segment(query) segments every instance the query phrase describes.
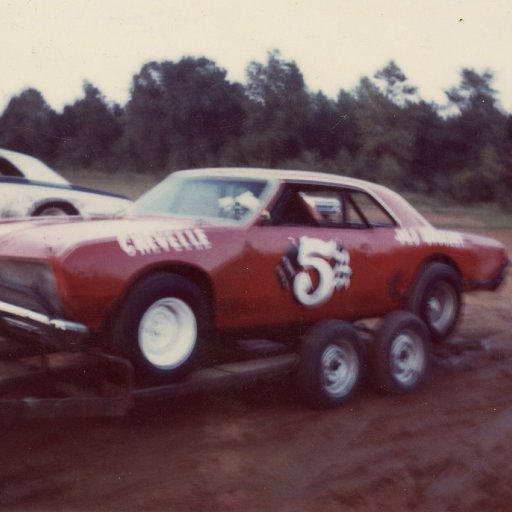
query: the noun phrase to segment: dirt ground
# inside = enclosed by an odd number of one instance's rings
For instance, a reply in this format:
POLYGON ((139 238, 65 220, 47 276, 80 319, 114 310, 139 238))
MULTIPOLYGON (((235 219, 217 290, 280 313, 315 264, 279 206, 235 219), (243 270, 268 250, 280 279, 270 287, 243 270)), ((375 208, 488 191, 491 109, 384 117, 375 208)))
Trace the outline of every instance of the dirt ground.
MULTIPOLYGON (((434 354, 428 380, 421 389, 408 396, 382 396, 365 387, 349 405, 330 411, 313 411, 302 404, 291 381, 285 379, 186 399, 164 401, 141 408, 123 419, 85 419, 0 423, 0 510, 17 511, 231 511, 415 511, 507 511, 512 509, 512 354, 511 316, 512 283, 510 279, 498 292, 467 295, 461 327, 452 340, 456 343, 472 340, 481 342, 481 348, 434 354)), ((490 235, 503 241, 512 249, 512 231, 492 231, 490 235)))

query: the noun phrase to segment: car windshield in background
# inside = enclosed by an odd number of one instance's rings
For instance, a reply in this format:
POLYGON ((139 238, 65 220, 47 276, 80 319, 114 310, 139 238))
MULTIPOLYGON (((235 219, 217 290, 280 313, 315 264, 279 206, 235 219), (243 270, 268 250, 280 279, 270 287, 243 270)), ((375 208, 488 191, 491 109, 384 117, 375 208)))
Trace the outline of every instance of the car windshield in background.
POLYGON ((268 185, 268 181, 239 178, 209 177, 185 177, 171 176, 149 191, 135 202, 131 211, 137 213, 142 213, 183 216, 225 220, 234 223, 243 223, 249 220, 259 208, 265 191, 268 185))

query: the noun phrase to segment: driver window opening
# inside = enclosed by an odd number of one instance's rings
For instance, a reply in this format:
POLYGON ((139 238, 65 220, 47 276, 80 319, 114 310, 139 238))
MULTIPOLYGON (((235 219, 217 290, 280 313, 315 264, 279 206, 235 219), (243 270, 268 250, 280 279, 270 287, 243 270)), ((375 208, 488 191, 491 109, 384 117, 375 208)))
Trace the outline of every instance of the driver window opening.
POLYGON ((277 225, 311 226, 358 229, 365 229, 379 227, 394 227, 395 223, 393 219, 383 207, 367 193, 363 191, 333 186, 314 186, 308 185, 304 186, 292 185, 286 189, 271 214, 272 224, 277 225))
POLYGON ((288 190, 272 213, 271 216, 274 225, 304 225, 308 226, 317 225, 317 219, 315 217, 314 211, 303 197, 300 192, 296 191, 288 190))

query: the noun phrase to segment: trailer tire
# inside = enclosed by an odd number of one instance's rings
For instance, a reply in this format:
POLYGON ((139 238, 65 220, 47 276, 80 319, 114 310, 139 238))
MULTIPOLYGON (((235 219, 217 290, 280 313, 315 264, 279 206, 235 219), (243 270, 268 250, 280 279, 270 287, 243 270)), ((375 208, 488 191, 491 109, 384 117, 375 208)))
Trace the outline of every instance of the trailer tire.
POLYGON ((210 306, 205 296, 197 286, 180 275, 163 272, 158 272, 143 279, 130 290, 114 321, 110 339, 113 352, 129 359, 133 364, 137 376, 140 380, 157 383, 173 382, 184 376, 193 366, 210 330, 210 306))
POLYGON ((419 317, 407 311, 395 311, 386 316, 377 332, 375 339, 370 343, 369 354, 369 367, 370 377, 377 390, 386 394, 403 394, 412 392, 420 386, 424 379, 427 371, 430 345, 430 336, 427 326, 419 317))
POLYGON ((460 277, 457 271, 447 264, 437 262, 426 265, 416 282, 410 294, 406 309, 421 317, 427 325, 434 341, 440 343, 446 340, 455 328, 459 318, 461 309, 461 286, 460 277))
POLYGON ((343 321, 327 320, 315 325, 309 332, 301 344, 298 372, 299 386, 304 400, 310 405, 317 408, 331 408, 341 405, 350 399, 358 389, 361 379, 364 357, 362 346, 358 338, 357 332, 353 326, 343 321))

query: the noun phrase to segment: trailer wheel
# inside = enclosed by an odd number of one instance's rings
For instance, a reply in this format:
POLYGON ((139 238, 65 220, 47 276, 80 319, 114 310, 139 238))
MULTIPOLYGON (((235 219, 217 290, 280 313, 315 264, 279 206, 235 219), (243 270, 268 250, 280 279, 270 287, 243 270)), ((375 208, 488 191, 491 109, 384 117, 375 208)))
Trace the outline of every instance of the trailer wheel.
POLYGON ((131 360, 138 376, 151 382, 172 382, 183 376, 191 369, 201 346, 205 341, 210 325, 210 308, 204 295, 198 287, 183 277, 170 273, 160 272, 151 275, 135 285, 122 305, 113 325, 111 340, 111 347, 114 352, 131 360))
POLYGON ((407 309, 421 317, 426 323, 435 342, 444 342, 454 329, 460 316, 461 304, 461 285, 459 275, 455 269, 443 263, 431 263, 424 268, 413 289, 407 304, 407 309))
POLYGON ((301 345, 298 373, 299 384, 303 397, 309 405, 320 408, 332 408, 344 403, 354 395, 360 383, 363 364, 363 352, 355 328, 346 322, 334 320, 322 321, 312 328, 301 345))
POLYGON ((387 394, 398 393, 408 393, 418 388, 423 381, 427 370, 429 353, 430 337, 428 329, 424 322, 417 316, 407 311, 395 311, 385 317, 374 340, 370 345, 369 354, 370 371, 372 380, 378 390, 387 394))

